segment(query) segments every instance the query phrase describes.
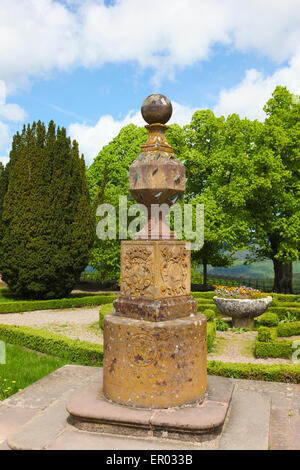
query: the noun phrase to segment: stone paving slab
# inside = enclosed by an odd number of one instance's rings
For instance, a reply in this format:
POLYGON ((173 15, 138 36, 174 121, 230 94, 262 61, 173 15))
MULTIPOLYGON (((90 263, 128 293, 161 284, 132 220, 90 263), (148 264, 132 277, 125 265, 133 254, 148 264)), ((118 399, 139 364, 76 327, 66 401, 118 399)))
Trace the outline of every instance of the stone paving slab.
POLYGON ((27 408, 17 408, 5 406, 1 405, 0 408, 0 442, 5 440, 11 435, 17 431, 19 427, 23 426, 25 423, 35 416, 38 411, 33 409, 27 408))
POLYGON ((257 391, 240 389, 238 383, 234 391, 231 405, 228 417, 223 430, 222 436, 220 440, 220 449, 225 450, 267 450, 269 443, 269 429, 271 405, 271 399, 269 395, 257 391))

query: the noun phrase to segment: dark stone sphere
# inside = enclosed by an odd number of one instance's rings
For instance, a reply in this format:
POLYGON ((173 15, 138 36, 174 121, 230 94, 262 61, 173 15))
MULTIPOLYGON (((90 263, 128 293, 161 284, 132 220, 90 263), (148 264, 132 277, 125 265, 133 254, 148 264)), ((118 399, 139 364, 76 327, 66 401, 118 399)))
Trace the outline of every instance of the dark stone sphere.
POLYGON ((145 121, 149 124, 159 123, 164 124, 169 120, 172 114, 172 105, 169 99, 165 96, 161 94, 151 94, 143 101, 141 109, 142 115, 145 121))

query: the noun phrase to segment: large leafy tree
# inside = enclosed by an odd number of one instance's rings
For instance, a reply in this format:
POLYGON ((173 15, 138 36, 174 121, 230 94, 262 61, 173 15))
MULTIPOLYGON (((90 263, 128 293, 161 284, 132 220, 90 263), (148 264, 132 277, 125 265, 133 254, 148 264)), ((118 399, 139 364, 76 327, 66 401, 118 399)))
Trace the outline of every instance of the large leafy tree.
POLYGON ((299 97, 295 96, 284 87, 277 87, 271 98, 264 107, 267 117, 264 123, 262 131, 257 140, 260 158, 253 161, 255 174, 262 180, 263 184, 258 187, 251 183, 251 194, 247 206, 254 234, 252 248, 254 259, 267 258, 273 260, 274 272, 274 292, 292 293, 292 261, 299 261, 300 235, 300 202, 299 198, 300 180, 300 108, 299 97), (271 166, 273 170, 269 173, 271 166))
POLYGON ((0 250, 0 270, 4 280, 12 291, 21 296, 31 298, 50 298, 67 296, 79 279, 82 271, 88 263, 89 253, 94 237, 94 221, 90 203, 83 156, 80 157, 76 140, 72 144, 64 129, 56 128, 52 120, 49 124, 48 131, 40 121, 23 128, 22 133, 14 136, 7 172, 7 187, 3 201, 2 220, 3 235, 0 250))
POLYGON ((298 260, 299 246, 299 134, 299 101, 283 87, 277 87, 271 100, 267 103, 265 110, 268 116, 264 123, 242 119, 234 113, 223 122, 219 121, 221 128, 219 134, 215 124, 215 139, 211 140, 209 133, 207 134, 207 116, 214 122, 212 112, 198 112, 197 119, 201 126, 187 126, 187 141, 192 151, 188 162, 191 178, 190 186, 193 194, 200 193, 204 196, 208 192, 226 215, 222 230, 228 238, 229 246, 236 248, 248 247, 252 251, 248 261, 270 258, 274 265, 274 291, 292 292, 292 260, 298 260))
POLYGON ((211 110, 200 110, 194 114, 190 124, 184 127, 182 131, 186 145, 183 152, 187 174, 187 183, 186 198, 187 202, 195 204, 204 204, 204 244, 202 248, 192 252, 192 260, 203 265, 203 283, 206 284, 207 278, 207 265, 229 267, 233 261, 232 255, 235 250, 242 247, 246 240, 248 232, 246 226, 241 226, 239 222, 239 215, 233 210, 226 210, 223 199, 218 192, 218 185, 215 178, 221 178, 221 185, 227 177, 224 173, 219 159, 226 146, 226 138, 227 124, 224 117, 216 117, 211 110))

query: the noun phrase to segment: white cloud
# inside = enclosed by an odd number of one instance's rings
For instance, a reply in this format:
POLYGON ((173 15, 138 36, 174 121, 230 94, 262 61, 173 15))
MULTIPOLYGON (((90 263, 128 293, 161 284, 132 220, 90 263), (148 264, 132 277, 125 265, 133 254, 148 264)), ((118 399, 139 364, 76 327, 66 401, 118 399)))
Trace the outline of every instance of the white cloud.
POLYGON ((0 148, 2 148, 8 144, 9 142, 9 129, 7 125, 0 121, 0 148))
POLYGON ((8 163, 9 159, 9 157, 5 156, 0 156, 0 161, 3 165, 4 166, 8 163))
MULTIPOLYGON (((89 126, 86 124, 76 123, 69 125, 69 133, 72 139, 76 139, 79 144, 80 152, 84 153, 86 164, 90 165, 103 146, 109 143, 120 131, 123 127, 131 123, 132 123, 138 126, 143 126, 146 124, 141 115, 141 111, 130 111, 125 117, 124 119, 116 120, 110 115, 106 115, 101 117, 95 126, 89 126)), ((172 102, 173 108, 173 114, 171 119, 168 124, 176 122, 181 126, 190 122, 192 116, 196 109, 193 109, 187 106, 182 105, 176 102, 172 102)))
POLYGON ((6 104, 6 86, 4 81, 0 79, 0 117, 6 120, 16 122, 20 122, 24 120, 26 116, 26 113, 19 105, 10 103, 6 104))
POLYGON ((193 65, 197 61, 208 59, 213 46, 219 43, 228 45, 240 51, 253 50, 269 57, 278 63, 290 59, 294 54, 295 44, 300 44, 300 0, 287 0, 283 2, 271 0, 238 0, 166 0, 153 0, 149 2, 137 0, 119 0, 107 6, 103 0, 74 1, 60 2, 53 0, 1 0, 0 9, 0 42, 6 46, 0 49, 0 76, 8 85, 9 92, 22 84, 26 84, 29 77, 42 76, 56 69, 64 70, 79 66, 98 67, 105 63, 135 62, 141 67, 153 67, 156 81, 167 75, 172 76, 177 68, 193 65))
POLYGON ((263 110, 265 104, 271 97, 272 93, 277 85, 286 86, 288 90, 296 94, 300 94, 300 50, 295 55, 288 66, 278 69, 273 75, 265 76, 260 72, 255 69, 247 70, 243 79, 239 84, 227 90, 221 90, 218 103, 214 110, 217 115, 226 115, 234 113, 238 113, 242 117, 246 117, 250 119, 255 119, 264 120, 266 116, 263 110))

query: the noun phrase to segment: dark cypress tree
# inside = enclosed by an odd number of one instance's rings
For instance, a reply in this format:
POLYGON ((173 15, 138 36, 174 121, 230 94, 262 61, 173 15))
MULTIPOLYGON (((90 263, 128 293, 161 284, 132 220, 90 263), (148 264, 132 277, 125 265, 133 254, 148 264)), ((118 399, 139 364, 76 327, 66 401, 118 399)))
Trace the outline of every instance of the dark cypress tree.
POLYGON ((94 219, 90 204, 83 157, 79 157, 78 145, 67 137, 65 128, 55 128, 54 122, 50 121, 47 132, 43 123, 39 122, 23 128, 22 134, 15 134, 8 168, 8 185, 4 199, 2 215, 2 226, 3 234, 0 249, 0 269, 3 279, 14 293, 23 297, 43 299, 68 296, 88 262, 90 249, 94 238, 94 219))

